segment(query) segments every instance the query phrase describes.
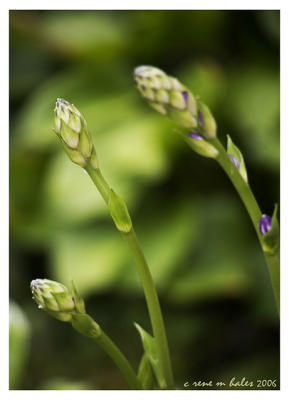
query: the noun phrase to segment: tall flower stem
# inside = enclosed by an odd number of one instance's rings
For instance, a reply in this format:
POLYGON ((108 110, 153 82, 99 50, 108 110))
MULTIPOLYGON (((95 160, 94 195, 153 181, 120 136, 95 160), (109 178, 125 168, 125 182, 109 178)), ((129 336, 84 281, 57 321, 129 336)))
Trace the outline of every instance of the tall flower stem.
POLYGON ((136 375, 127 359, 110 338, 102 331, 100 336, 93 338, 98 345, 106 352, 118 367, 122 373, 125 378, 131 389, 140 390, 142 389, 141 383, 136 375))
MULTIPOLYGON (((164 376, 166 389, 173 389, 174 387, 171 364, 165 329, 161 310, 158 297, 148 265, 133 228, 127 233, 121 233, 127 242, 131 250, 138 269, 142 284, 147 304, 152 326, 153 334, 155 338, 158 352, 159 359, 164 376)), ((110 187, 102 175, 99 169, 93 168, 89 162, 85 168, 106 203, 109 203, 110 187)))
POLYGON ((134 230, 133 228, 129 233, 123 234, 131 250, 140 275, 144 291, 149 312, 154 336, 156 341, 164 375, 166 379, 166 386, 169 390, 173 388, 173 378, 168 346, 165 329, 158 297, 148 265, 134 230))
POLYGON ((267 265, 277 307, 279 314, 280 304, 280 273, 279 256, 277 253, 271 254, 263 250, 262 243, 262 237, 257 226, 262 215, 261 211, 248 183, 245 182, 238 170, 231 161, 222 144, 217 138, 213 138, 208 141, 215 146, 219 153, 216 159, 217 161, 224 170, 228 176, 239 195, 249 215, 252 222, 258 238, 260 242, 267 265))

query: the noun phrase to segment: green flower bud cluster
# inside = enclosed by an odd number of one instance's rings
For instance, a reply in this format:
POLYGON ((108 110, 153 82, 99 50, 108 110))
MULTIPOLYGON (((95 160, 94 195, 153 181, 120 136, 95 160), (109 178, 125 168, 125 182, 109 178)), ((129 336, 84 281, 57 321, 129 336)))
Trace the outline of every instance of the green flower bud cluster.
POLYGON ((81 298, 76 290, 74 283, 72 281, 72 295, 65 286, 55 281, 44 279, 36 279, 31 282, 31 290, 35 301, 40 309, 42 309, 57 319, 66 322, 71 322, 73 328, 82 334, 91 338, 96 338, 100 336, 102 332, 99 326, 85 311, 85 307, 83 299, 81 298))
POLYGON ((215 138, 217 129, 215 120, 208 107, 198 99, 181 83, 175 78, 168 75, 158 68, 150 66, 139 66, 134 71, 134 76, 137 88, 141 94, 155 110, 167 116, 182 127, 190 129, 193 133, 197 133, 201 135, 205 138, 215 138))
POLYGON ((71 160, 78 165, 85 167, 89 160, 94 168, 98 168, 97 158, 90 133, 88 131, 87 124, 84 118, 77 108, 72 104, 63 99, 59 98, 58 97, 54 111, 55 115, 55 131, 62 142, 65 150, 71 160))
POLYGON ((65 286, 57 282, 46 279, 37 279, 32 281, 30 286, 32 292, 33 298, 38 305, 38 307, 44 310, 54 317, 62 321, 72 321, 71 313, 75 311, 75 302, 73 297, 65 286))

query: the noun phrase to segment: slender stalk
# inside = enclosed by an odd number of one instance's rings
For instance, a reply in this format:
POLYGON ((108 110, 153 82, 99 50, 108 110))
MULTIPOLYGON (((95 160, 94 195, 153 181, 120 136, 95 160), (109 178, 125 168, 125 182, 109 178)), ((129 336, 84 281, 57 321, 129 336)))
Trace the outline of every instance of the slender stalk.
POLYGON ((216 138, 208 140, 218 149, 219 153, 216 159, 217 161, 224 170, 228 176, 239 195, 251 219, 262 249, 267 265, 278 311, 279 314, 280 304, 280 273, 279 258, 278 254, 270 254, 264 251, 262 245, 262 237, 257 226, 262 215, 261 211, 255 198, 248 183, 246 183, 240 174, 237 168, 233 165, 220 141, 216 138))
POLYGON ((97 342, 110 357, 118 367, 122 373, 125 378, 131 389, 140 390, 143 388, 138 378, 127 359, 119 349, 109 337, 102 331, 101 335, 93 339, 97 342))
POLYGON ((123 234, 131 250, 140 275, 144 291, 149 312, 154 336, 159 350, 159 355, 162 368, 166 381, 166 388, 171 390, 174 386, 171 365, 166 333, 161 310, 155 286, 146 260, 134 230, 133 228, 129 233, 123 234))
MULTIPOLYGON (((169 352, 164 324, 161 310, 157 294, 149 268, 146 260, 136 236, 136 235, 133 229, 128 233, 122 234, 129 246, 131 250, 138 269, 142 284, 147 304, 153 331, 157 346, 159 359, 166 382, 165 383, 166 389, 173 389, 174 387, 173 377, 169 352)), ((109 199, 110 188, 101 173, 99 169, 94 169, 89 163, 85 168, 94 183, 102 196, 105 202, 108 203, 109 199)))

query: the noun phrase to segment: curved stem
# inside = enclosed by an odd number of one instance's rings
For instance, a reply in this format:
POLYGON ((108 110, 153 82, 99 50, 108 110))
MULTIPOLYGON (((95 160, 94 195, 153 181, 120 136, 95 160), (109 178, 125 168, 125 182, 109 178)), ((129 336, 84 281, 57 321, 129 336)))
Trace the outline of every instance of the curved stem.
MULTIPOLYGON (((122 234, 129 246, 131 250, 138 269, 142 284, 147 304, 153 331, 158 351, 158 355, 164 376, 165 380, 164 387, 167 389, 173 389, 174 387, 173 377, 169 352, 166 334, 161 310, 157 294, 149 268, 146 260, 136 236, 136 235, 133 229, 128 233, 122 234)), ((99 169, 94 169, 89 163, 85 168, 94 183, 107 204, 109 202, 110 188, 101 173, 99 169)))
POLYGON ((245 182, 238 170, 230 160, 221 142, 216 138, 209 140, 216 148, 220 152, 216 158, 217 161, 224 170, 228 176, 239 195, 251 219, 265 257, 273 289, 278 312, 279 314, 280 300, 280 270, 278 254, 270 254, 265 252, 262 246, 262 237, 257 226, 262 215, 261 211, 255 198, 248 183, 245 182))
POLYGON ((110 357, 118 367, 122 373, 125 378, 131 389, 140 390, 143 388, 138 378, 127 359, 119 349, 109 337, 102 331, 101 335, 93 339, 97 342, 110 357))

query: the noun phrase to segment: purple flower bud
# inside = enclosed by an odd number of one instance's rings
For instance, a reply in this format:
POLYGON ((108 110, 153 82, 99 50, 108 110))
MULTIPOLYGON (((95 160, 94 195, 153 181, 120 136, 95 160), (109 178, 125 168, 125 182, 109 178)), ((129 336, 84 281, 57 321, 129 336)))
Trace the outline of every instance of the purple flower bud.
POLYGON ((188 92, 186 91, 182 91, 182 94, 186 104, 188 104, 188 92))
POLYGON ((199 125, 201 125, 202 127, 203 123, 203 116, 201 111, 198 111, 198 121, 199 125))
POLYGON ((270 230, 271 226, 271 217, 264 214, 260 219, 259 222, 258 227, 261 234, 262 235, 264 235, 270 230))
POLYGON ((188 136, 193 139, 198 140, 202 140, 204 139, 200 136, 192 132, 191 134, 190 132, 188 136))
POLYGON ((239 165, 238 161, 230 154, 228 154, 228 155, 232 162, 235 166, 238 170, 240 166, 239 165))

